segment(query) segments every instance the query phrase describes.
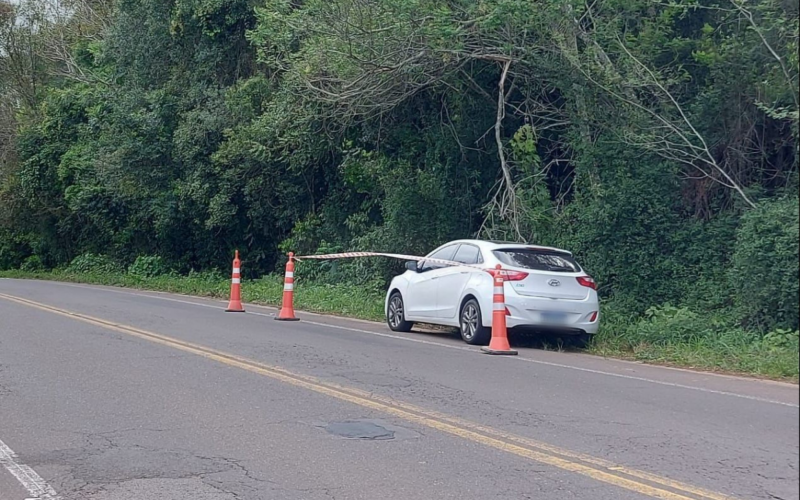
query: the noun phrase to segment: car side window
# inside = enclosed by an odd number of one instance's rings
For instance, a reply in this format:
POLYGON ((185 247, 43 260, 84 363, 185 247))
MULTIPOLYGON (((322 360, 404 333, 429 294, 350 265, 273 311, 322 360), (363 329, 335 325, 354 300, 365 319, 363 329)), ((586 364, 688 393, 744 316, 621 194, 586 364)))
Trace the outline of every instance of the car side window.
POLYGON ((466 244, 462 244, 459 248, 455 255, 454 261, 466 264, 472 265, 477 264, 482 262, 483 260, 481 256, 479 248, 475 246, 466 244))
MULTIPOLYGON (((455 253, 459 246, 460 245, 452 245, 445 247, 430 255, 429 258, 453 261, 455 253)), ((419 268, 419 272, 423 272, 444 267, 444 264, 426 261, 423 261, 419 268)))

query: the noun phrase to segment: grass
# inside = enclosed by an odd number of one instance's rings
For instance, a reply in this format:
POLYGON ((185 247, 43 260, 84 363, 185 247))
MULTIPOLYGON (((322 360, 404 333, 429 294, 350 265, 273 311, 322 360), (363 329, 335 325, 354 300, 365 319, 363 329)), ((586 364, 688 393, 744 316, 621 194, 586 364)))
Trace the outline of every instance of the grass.
POLYGON ((641 361, 648 363, 741 375, 798 383, 798 366, 800 362, 797 347, 776 348, 759 342, 729 342, 728 339, 712 336, 687 342, 658 344, 644 342, 632 343, 607 330, 600 334, 588 351, 595 355, 641 361))
MULTIPOLYGON (((797 383, 800 362, 796 334, 788 342, 776 345, 763 341, 761 337, 734 329, 708 329, 696 318, 695 334, 682 337, 668 334, 674 329, 679 331, 674 318, 659 322, 659 318, 625 318, 608 313, 600 332, 587 351, 594 355, 642 361, 650 363, 753 376, 797 383), (647 329, 666 332, 654 341, 651 336, 641 336, 642 329, 647 329)), ((50 280, 125 287, 224 299, 229 297, 229 279, 217 273, 194 273, 187 276, 170 275, 144 277, 123 273, 90 274, 58 271, 46 272, 1 271, 0 277, 50 280)), ((384 295, 383 291, 347 284, 317 284, 298 280, 295 297, 295 307, 299 310, 330 314, 366 320, 383 321, 383 307, 384 295)), ((268 276, 260 279, 243 281, 242 294, 245 302, 279 306, 282 298, 283 276, 268 276)))
POLYGON ((797 383, 800 364, 800 346, 798 342, 798 332, 780 331, 765 335, 745 330, 712 313, 700 314, 687 309, 668 306, 653 308, 641 317, 619 314, 612 303, 603 305, 605 315, 600 331, 589 349, 591 353, 602 356, 617 357, 652 363, 788 381, 797 383))

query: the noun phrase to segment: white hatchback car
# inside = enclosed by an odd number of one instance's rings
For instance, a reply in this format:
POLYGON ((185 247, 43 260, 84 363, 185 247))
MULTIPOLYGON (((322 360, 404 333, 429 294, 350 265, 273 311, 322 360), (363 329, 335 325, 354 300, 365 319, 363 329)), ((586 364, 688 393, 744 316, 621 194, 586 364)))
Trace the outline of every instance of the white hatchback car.
POLYGON ((443 245, 425 257, 446 260, 479 267, 445 265, 428 261, 406 262, 407 272, 392 279, 386 298, 385 309, 388 325, 394 331, 408 332, 415 323, 432 324, 459 327, 464 341, 470 344, 486 344, 490 340, 493 304, 493 278, 486 270, 493 269, 498 263, 507 271, 504 284, 507 324, 509 328, 529 328, 573 336, 577 344, 586 344, 599 328, 599 303, 594 280, 584 272, 568 250, 531 245, 474 240, 458 240, 443 245))

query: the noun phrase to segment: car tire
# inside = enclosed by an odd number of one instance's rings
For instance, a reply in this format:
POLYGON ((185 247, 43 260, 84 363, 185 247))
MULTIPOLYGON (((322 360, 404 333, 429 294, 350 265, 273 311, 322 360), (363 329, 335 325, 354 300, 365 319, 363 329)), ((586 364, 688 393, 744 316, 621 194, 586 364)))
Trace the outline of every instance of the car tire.
POLYGON ((484 345, 488 344, 491 338, 491 329, 483 326, 481 311, 479 303, 474 299, 469 299, 462 306, 459 316, 460 331, 462 339, 468 344, 473 345, 484 345))
POLYGON ((405 320, 405 313, 403 298, 399 292, 395 292, 390 296, 387 311, 387 324, 392 331, 399 332, 410 332, 413 326, 413 323, 405 320))

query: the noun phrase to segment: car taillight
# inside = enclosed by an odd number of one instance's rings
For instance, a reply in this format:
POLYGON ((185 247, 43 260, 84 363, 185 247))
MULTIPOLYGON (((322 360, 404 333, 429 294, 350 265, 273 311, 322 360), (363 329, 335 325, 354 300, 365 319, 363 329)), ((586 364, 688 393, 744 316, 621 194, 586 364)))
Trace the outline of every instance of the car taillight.
POLYGON ((596 283, 594 279, 589 276, 581 276, 576 278, 578 282, 581 286, 587 287, 596 290, 596 283))
POLYGON ((592 323, 596 321, 598 314, 598 312, 597 311, 593 311, 589 319, 589 322, 592 323))
POLYGON ((523 280, 528 277, 528 273, 517 271, 505 271, 503 274, 503 281, 519 281, 523 280))
MULTIPOLYGON (((523 280, 528 277, 528 273, 517 271, 502 270, 503 281, 519 281, 523 280)), ((497 271, 494 269, 488 269, 486 270, 492 277, 496 276, 497 271)))

